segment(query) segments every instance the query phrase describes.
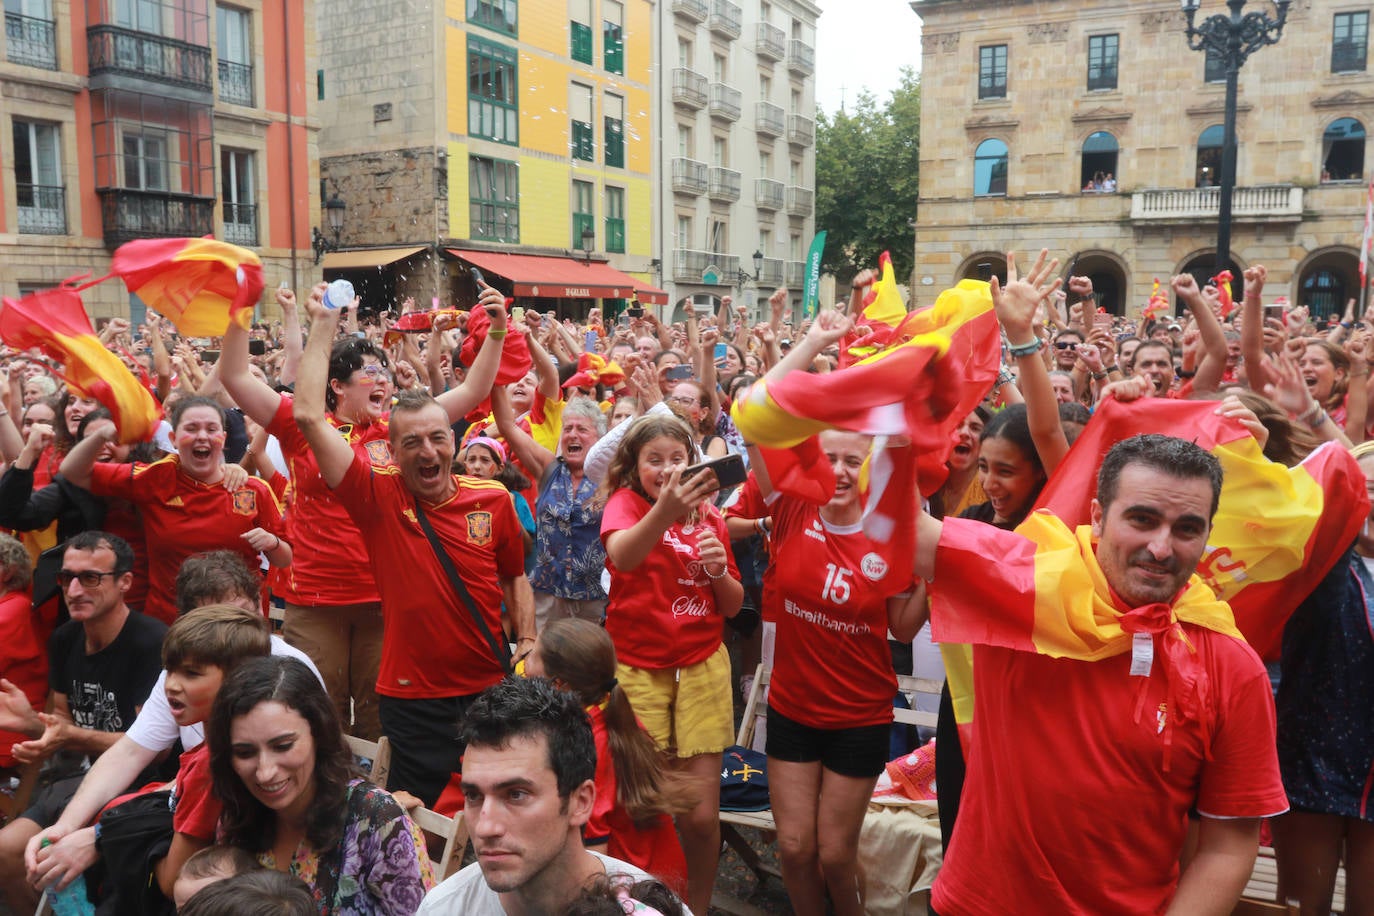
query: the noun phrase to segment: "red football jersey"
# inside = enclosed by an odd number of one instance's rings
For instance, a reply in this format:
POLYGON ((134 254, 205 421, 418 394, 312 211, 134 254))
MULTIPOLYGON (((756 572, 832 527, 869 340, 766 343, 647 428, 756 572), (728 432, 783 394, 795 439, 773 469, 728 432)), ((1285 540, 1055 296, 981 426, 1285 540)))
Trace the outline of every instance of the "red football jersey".
MULTIPOLYGON (((475 694, 498 681, 505 672, 457 595, 415 515, 415 498, 404 485, 397 467, 375 467, 357 450, 352 464, 336 492, 357 526, 367 532, 367 555, 381 595, 384 621, 383 653, 376 692, 397 698, 438 698, 475 694)), ((455 476, 457 494, 441 505, 424 504, 426 515, 493 636, 501 640, 502 580, 523 576, 524 553, 521 528, 508 490, 500 482, 455 476)))
POLYGON ((126 498, 140 507, 149 552, 149 591, 144 613, 169 623, 175 620, 175 579, 182 562, 193 554, 216 550, 229 550, 239 554, 251 570, 259 569, 259 554, 240 536, 258 526, 289 542, 283 525, 281 507, 268 485, 258 478, 249 478, 243 487, 230 493, 222 484, 204 484, 182 472, 177 454, 151 464, 96 464, 92 470, 92 493, 126 498))

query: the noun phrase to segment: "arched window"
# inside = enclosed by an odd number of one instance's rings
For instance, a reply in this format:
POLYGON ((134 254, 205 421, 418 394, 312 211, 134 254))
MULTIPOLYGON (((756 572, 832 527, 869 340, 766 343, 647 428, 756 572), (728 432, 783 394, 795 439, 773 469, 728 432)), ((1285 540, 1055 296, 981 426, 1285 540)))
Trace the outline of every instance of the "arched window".
POLYGON ((1310 315, 1314 318, 1325 318, 1334 313, 1340 314, 1344 307, 1346 298, 1344 283, 1340 275, 1330 269, 1319 269, 1307 275, 1302 284, 1302 304, 1308 306, 1310 315))
POLYGON ((1197 144, 1196 187, 1212 187, 1219 184, 1222 159, 1222 150, 1224 135, 1223 125, 1212 125, 1204 130, 1200 136, 1197 144))
POLYGON ((1364 169, 1365 129, 1360 121, 1349 117, 1336 120, 1327 127, 1323 135, 1323 152, 1321 181, 1362 180, 1364 169))
POLYGON ((1081 162, 1081 187, 1084 192, 1115 192, 1117 188, 1118 154, 1119 148, 1116 138, 1108 132, 1099 131, 1090 135, 1083 144, 1081 162))
POLYGON ((1008 160, 1008 146, 1002 141, 994 138, 986 140, 979 144, 975 153, 975 196, 1005 196, 1007 192, 1008 160))

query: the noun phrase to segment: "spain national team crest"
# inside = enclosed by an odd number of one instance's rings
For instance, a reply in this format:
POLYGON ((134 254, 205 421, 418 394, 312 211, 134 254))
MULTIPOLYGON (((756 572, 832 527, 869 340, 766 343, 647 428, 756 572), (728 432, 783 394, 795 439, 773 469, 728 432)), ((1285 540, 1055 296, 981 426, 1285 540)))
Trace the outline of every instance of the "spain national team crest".
POLYGON ((366 443, 365 448, 371 463, 375 466, 386 466, 394 463, 389 447, 389 443, 383 439, 375 439, 366 443))
POLYGON ((256 495, 251 489, 245 488, 233 492, 233 509, 238 514, 246 516, 253 516, 257 514, 256 495))
POLYGON ((468 542, 476 546, 484 546, 490 543, 492 539, 492 513, 484 511, 469 512, 466 517, 468 532, 468 542))

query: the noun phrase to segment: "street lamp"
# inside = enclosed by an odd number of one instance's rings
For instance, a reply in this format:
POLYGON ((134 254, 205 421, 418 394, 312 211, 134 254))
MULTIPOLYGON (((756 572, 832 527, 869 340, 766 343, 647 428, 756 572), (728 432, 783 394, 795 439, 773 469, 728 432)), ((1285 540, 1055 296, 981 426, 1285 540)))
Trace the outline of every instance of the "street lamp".
POLYGON ((580 235, 581 245, 586 263, 590 263, 590 256, 594 248, 595 242, 595 234, 593 229, 589 227, 584 227, 580 235))
POLYGON ((317 226, 312 228, 312 244, 315 254, 315 263, 319 264, 324 252, 338 250, 341 232, 343 226, 346 204, 336 192, 323 205, 327 224, 333 235, 332 243, 317 226))
POLYGON ((755 270, 751 277, 746 271, 738 270, 737 283, 742 286, 751 281, 758 282, 761 276, 761 269, 764 256, 761 250, 756 250, 752 257, 755 270))
POLYGON ((1226 74, 1225 107, 1217 239, 1216 272, 1229 269, 1232 201, 1236 174, 1236 119, 1238 74, 1249 55, 1265 46, 1277 43, 1283 30, 1291 0, 1274 0, 1278 18, 1272 20, 1263 12, 1242 13, 1246 0, 1226 0, 1231 13, 1210 15, 1199 26, 1194 23, 1201 0, 1181 0, 1181 7, 1187 18, 1186 36, 1190 49, 1214 54, 1224 66, 1226 74))

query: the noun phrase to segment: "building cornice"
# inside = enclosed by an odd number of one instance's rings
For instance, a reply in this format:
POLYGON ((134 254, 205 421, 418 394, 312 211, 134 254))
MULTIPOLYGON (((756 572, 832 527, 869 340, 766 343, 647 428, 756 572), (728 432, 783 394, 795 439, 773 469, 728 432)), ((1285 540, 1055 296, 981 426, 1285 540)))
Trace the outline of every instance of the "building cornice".
POLYGON ((1318 110, 1360 108, 1374 103, 1374 96, 1365 95, 1353 90, 1347 90, 1331 96, 1314 98, 1312 102, 1312 107, 1318 110))

